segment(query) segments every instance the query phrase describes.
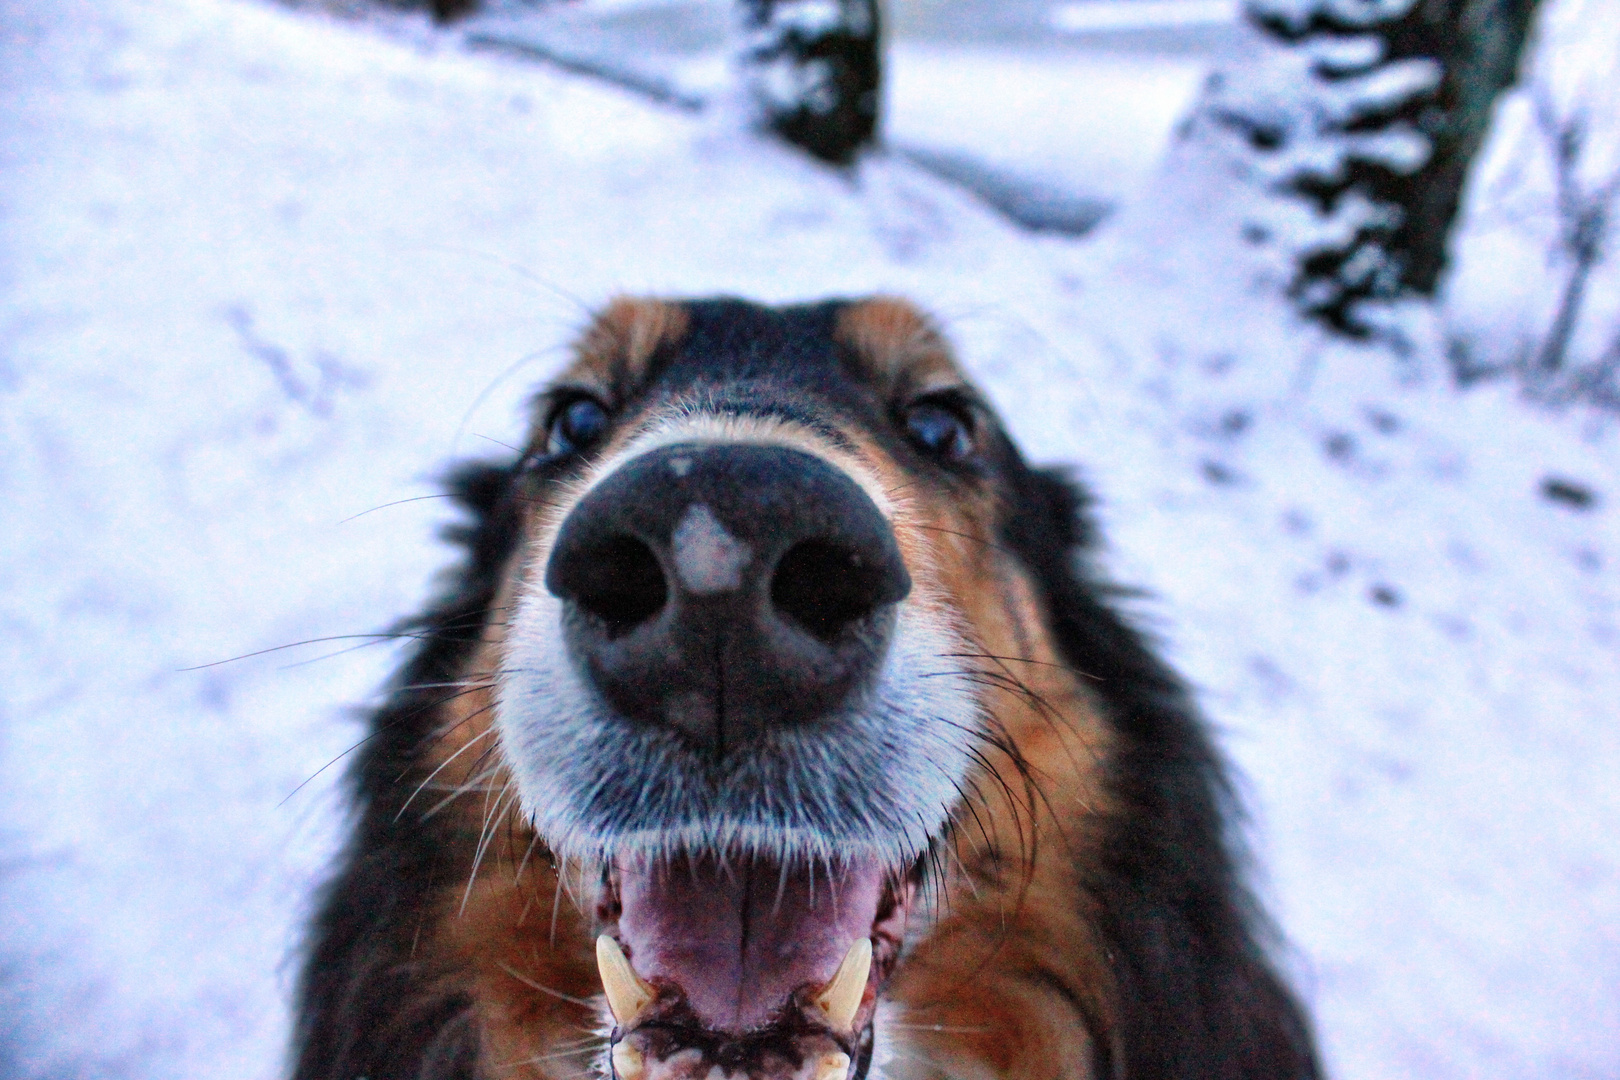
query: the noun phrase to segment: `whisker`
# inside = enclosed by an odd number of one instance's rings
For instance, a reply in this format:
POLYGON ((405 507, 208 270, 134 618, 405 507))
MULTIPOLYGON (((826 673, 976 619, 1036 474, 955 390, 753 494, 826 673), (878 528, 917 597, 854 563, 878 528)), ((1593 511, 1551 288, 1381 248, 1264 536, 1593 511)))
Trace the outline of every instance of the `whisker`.
POLYGON ((456 494, 452 492, 443 492, 395 500, 382 504, 340 520, 337 524, 342 525, 381 510, 414 502, 450 498, 456 498, 456 494))
MULTIPOLYGON (((334 757, 301 782, 277 804, 278 808, 289 801, 328 769, 367 743, 387 733, 400 724, 419 715, 428 708, 436 707, 463 695, 457 694, 442 699, 423 709, 413 711, 375 729, 334 757)), ((465 686, 469 690, 493 685, 493 681, 481 685, 458 681, 442 683, 428 683, 398 688, 404 692, 435 688, 452 688, 465 686)), ((475 677, 487 674, 474 672, 475 677)))
POLYGON ((460 913, 464 914, 474 888, 482 861, 498 830, 490 827, 493 821, 498 827, 498 819, 505 806, 510 805, 508 797, 512 785, 506 784, 501 790, 492 807, 486 792, 486 811, 485 820, 480 832, 480 839, 461 904, 460 913))
POLYGON ((585 998, 562 993, 561 989, 553 989, 543 983, 538 983, 503 960, 496 960, 496 966, 516 980, 531 989, 538 989, 539 993, 548 994, 560 1001, 569 1002, 570 1006, 581 1006, 595 1010, 596 1002, 585 998))
POLYGON ((422 640, 421 635, 402 633, 377 633, 373 634, 358 634, 336 635, 314 638, 259 650, 208 663, 176 669, 178 673, 194 672, 306 645, 358 639, 368 639, 368 643, 390 640, 411 639, 422 640))
POLYGON ((514 884, 520 883, 524 871, 532 855, 540 843, 540 837, 538 832, 534 833, 514 876, 514 884))
POLYGON ((473 437, 483 439, 496 445, 520 455, 524 452, 519 448, 489 436, 478 433, 473 433, 473 437))
POLYGON ((453 454, 475 413, 495 390, 520 368, 552 352, 557 351, 556 347, 531 351, 521 356, 502 371, 475 397, 460 421, 452 438, 451 445, 453 454))
POLYGON ((942 527, 917 523, 912 526, 923 530, 937 532, 962 538, 996 551, 1015 557, 1017 553, 983 537, 942 527))
POLYGON ((556 944, 558 922, 560 911, 560 905, 563 894, 566 868, 559 868, 555 876, 556 881, 551 916, 548 942, 554 948, 556 944))
POLYGON ((406 800, 394 817, 396 823, 415 799, 440 772, 451 764, 458 757, 486 737, 495 733, 496 729, 491 727, 469 739, 465 745, 457 750, 437 766, 418 786, 406 800))
POLYGON ((379 640, 371 640, 348 647, 279 666, 276 671, 291 671, 301 667, 326 661, 340 656, 370 648, 385 642, 379 640))
MULTIPOLYGON (((453 733, 469 723, 493 711, 496 705, 493 701, 476 709, 464 716, 454 724, 443 726, 427 740, 426 747, 436 747, 453 733)), ((413 711, 408 718, 413 718, 434 710, 477 691, 483 687, 472 687, 447 696, 413 711)), ((411 769, 411 762, 395 778, 396 782, 403 779, 411 769)))
POLYGON ((977 652, 963 652, 938 654, 945 658, 968 659, 986 659, 1054 668, 1101 682, 1108 681, 1102 677, 1080 670, 1067 664, 1038 660, 1026 657, 1008 656, 977 652))
POLYGON ((606 1044, 598 1041, 596 1045, 549 1053, 518 1060, 504 1065, 497 1064, 495 1068, 506 1070, 514 1069, 525 1065, 529 1065, 568 1058, 590 1053, 599 1053, 606 1044))
POLYGON ((400 692, 407 693, 433 689, 462 689, 466 690, 486 688, 492 688, 497 685, 496 672, 474 672, 464 679, 439 682, 428 682, 402 685, 396 689, 400 692))
POLYGON ((425 632, 403 628, 385 632, 333 635, 311 638, 241 654, 212 662, 175 669, 177 673, 189 673, 308 645, 345 641, 362 640, 367 644, 398 640, 430 642, 445 640, 475 641, 479 638, 449 638, 448 632, 461 629, 483 630, 486 626, 506 626, 506 622, 497 620, 492 617, 507 610, 505 606, 492 606, 446 622, 425 632))

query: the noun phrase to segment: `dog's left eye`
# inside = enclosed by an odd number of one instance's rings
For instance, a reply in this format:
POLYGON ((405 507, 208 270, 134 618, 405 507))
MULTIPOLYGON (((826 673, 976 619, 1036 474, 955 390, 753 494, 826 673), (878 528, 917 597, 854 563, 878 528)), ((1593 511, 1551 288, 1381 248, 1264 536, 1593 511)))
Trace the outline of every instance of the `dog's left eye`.
POLYGON ((553 413, 549 423, 545 451, 547 457, 556 457, 588 449, 602 438, 607 429, 609 420, 606 408, 593 398, 581 396, 563 404, 553 413))
POLYGON ((975 445, 973 423, 963 403, 943 398, 928 398, 912 404, 904 414, 905 429, 912 442, 930 456, 949 462, 960 462, 971 456, 975 445))

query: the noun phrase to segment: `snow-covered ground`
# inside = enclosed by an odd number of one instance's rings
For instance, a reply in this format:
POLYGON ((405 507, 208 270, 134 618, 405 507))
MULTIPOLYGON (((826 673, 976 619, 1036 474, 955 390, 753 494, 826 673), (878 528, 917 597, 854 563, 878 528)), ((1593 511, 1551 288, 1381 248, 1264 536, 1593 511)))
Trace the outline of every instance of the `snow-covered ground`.
MULTIPOLYGON (((421 602, 447 553, 433 538, 445 506, 428 496, 445 462, 515 440, 522 401, 592 306, 616 291, 733 292, 770 300, 881 290, 907 293, 938 312, 1033 458, 1079 463, 1103 497, 1115 573, 1156 594, 1137 608, 1199 688, 1247 782, 1261 877, 1338 1078, 1620 1076, 1620 603, 1620 431, 1590 414, 1531 411, 1503 384, 1455 394, 1422 312, 1412 358, 1334 345, 1292 322, 1235 241, 1243 198, 1195 143, 1178 145, 1151 184, 1087 242, 1027 236, 958 190, 902 161, 870 161, 853 183, 707 116, 689 117, 541 67, 451 47, 433 33, 344 24, 242 0, 0 0, 0 1061, 0 1076, 269 1079, 281 1071, 296 930, 343 825, 330 761, 342 753, 396 654, 340 639, 192 671, 187 668, 307 639, 377 632, 421 602), (1586 508, 1543 494, 1549 481, 1593 494, 1586 508)), ((1143 159, 1142 138, 1164 138, 1165 94, 1116 98, 1076 176, 1143 159)), ((967 50, 934 77, 962 79, 1003 61, 967 50)), ((964 108, 961 123, 993 139, 995 110, 964 108)))

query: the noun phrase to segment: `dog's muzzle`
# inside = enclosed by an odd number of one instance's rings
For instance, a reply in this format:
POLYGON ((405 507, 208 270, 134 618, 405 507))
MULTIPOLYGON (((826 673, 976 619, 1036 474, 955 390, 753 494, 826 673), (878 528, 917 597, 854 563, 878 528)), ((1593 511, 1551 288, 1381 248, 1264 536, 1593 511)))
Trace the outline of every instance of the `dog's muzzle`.
MULTIPOLYGON (((623 464, 589 490, 562 521, 545 568, 544 586, 562 602, 562 639, 575 668, 621 723, 674 734, 718 776, 729 775, 728 762, 768 756, 787 728, 834 740, 834 719, 860 707, 884 663, 911 580, 889 523, 860 485, 826 460, 792 448, 750 444, 690 444, 659 447, 623 464)), ((617 858, 607 867, 600 909, 602 974, 615 1021, 613 1065, 621 1077, 699 1077, 713 1068, 754 1077, 841 1080, 859 1060, 881 982, 897 959, 912 890, 882 862, 867 856, 810 860, 768 852, 688 851, 670 859, 617 858)))
POLYGON ((636 722, 671 726, 697 747, 720 755, 753 741, 773 726, 815 723, 863 692, 880 664, 894 626, 894 606, 910 592, 911 582, 890 527, 866 493, 848 476, 818 457, 790 448, 753 445, 677 445, 654 450, 622 466, 590 491, 564 520, 546 569, 545 586, 567 604, 564 631, 568 650, 615 712, 636 722))

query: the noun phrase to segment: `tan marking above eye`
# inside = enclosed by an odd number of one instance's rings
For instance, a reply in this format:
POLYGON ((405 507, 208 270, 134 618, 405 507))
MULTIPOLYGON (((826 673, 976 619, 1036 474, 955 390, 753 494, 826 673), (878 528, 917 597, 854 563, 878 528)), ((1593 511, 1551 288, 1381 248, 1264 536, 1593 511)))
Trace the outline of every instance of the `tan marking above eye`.
POLYGON ((647 298, 617 297, 591 323, 579 340, 573 373, 604 385, 620 385, 638 380, 644 374, 646 363, 659 348, 679 343, 689 329, 690 317, 686 308, 676 302, 647 298))
POLYGON ((949 346, 932 321, 907 302, 896 298, 879 296, 853 303, 838 314, 835 337, 856 351, 869 365, 869 373, 884 391, 891 393, 903 387, 924 387, 931 391, 950 385, 961 385, 963 379, 953 360, 949 346))

